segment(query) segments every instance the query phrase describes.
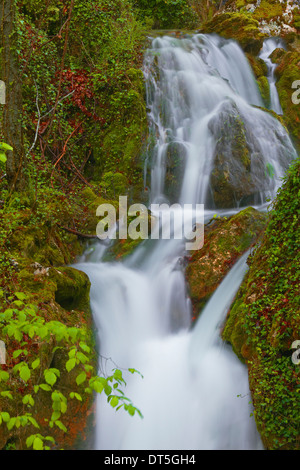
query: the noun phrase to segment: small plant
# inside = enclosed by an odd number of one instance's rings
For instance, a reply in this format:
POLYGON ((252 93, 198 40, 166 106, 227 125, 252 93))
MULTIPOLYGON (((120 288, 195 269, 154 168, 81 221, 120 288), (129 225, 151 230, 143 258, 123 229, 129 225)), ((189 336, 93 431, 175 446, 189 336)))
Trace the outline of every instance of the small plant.
POLYGON ((7 159, 5 151, 13 151, 13 147, 3 142, 0 142, 0 162, 2 163, 6 163, 7 159))

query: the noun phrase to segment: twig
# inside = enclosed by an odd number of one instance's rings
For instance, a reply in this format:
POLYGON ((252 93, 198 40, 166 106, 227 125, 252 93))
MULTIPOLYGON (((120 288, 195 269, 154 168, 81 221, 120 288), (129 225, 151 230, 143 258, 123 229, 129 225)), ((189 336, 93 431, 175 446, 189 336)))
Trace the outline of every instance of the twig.
POLYGON ((34 141, 32 145, 28 151, 25 157, 26 159, 31 152, 35 146, 38 136, 40 124, 41 119, 41 115, 39 105, 39 94, 37 85, 35 79, 34 81, 37 93, 36 94, 36 105, 38 113, 38 121, 36 129, 34 141))
MULTIPOLYGON (((63 150, 61 154, 57 160, 54 165, 54 167, 52 171, 51 177, 52 179, 53 173, 57 165, 61 159, 62 159, 66 152, 68 142, 70 139, 82 124, 82 121, 72 132, 68 137, 64 145, 63 150)), ((52 186, 53 188, 53 185, 52 186)))

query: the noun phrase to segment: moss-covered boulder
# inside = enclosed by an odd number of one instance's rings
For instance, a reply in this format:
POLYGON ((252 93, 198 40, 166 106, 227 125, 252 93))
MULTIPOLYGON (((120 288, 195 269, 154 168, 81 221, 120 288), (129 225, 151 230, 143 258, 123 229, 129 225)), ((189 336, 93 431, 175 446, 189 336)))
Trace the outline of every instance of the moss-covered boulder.
POLYGON ((266 180, 265 173, 265 166, 258 146, 256 151, 252 151, 255 147, 254 136, 249 136, 241 115, 235 103, 231 100, 227 100, 222 105, 218 114, 212 118, 208 125, 209 128, 216 141, 213 168, 210 179, 211 190, 214 203, 217 208, 228 208, 233 207, 239 202, 241 206, 246 205, 253 204, 255 195, 262 189, 262 183, 266 180), (254 165, 256 173, 261 178, 254 178, 251 169, 254 165), (252 140, 252 150, 248 143, 252 140))
POLYGON ((300 208, 299 200, 300 182, 300 164, 299 159, 291 167, 279 192, 273 209, 270 213, 267 227, 255 251, 249 259, 249 271, 229 312, 223 334, 223 338, 231 343, 236 354, 249 366, 249 380, 255 412, 256 423, 266 449, 300 449, 300 402, 299 398, 300 372, 299 365, 292 361, 292 344, 300 338, 299 255, 300 232, 298 216, 300 208))
POLYGON ((226 12, 215 15, 210 21, 203 24, 201 28, 201 32, 206 33, 216 33, 227 39, 234 39, 239 42, 244 51, 257 56, 262 46, 263 40, 265 36, 259 29, 259 22, 251 16, 253 15, 246 12, 226 12))
POLYGON ((285 10, 286 4, 285 2, 281 2, 277 0, 261 0, 261 1, 253 13, 253 17, 257 20, 261 20, 268 21, 272 20, 277 19, 280 21, 285 10))
POLYGON ((258 236, 265 226, 266 219, 266 215, 250 207, 229 218, 214 218, 205 228, 205 242, 203 248, 193 254, 189 260, 186 272, 186 277, 189 287, 190 296, 192 301, 194 316, 196 317, 204 305, 223 279, 237 259, 240 256, 256 241, 258 236))
POLYGON ((56 286, 55 293, 55 301, 63 308, 68 311, 74 310, 89 311, 89 298, 90 282, 88 276, 82 272, 70 267, 60 267, 58 268, 51 268, 49 271, 49 279, 54 282, 56 286))

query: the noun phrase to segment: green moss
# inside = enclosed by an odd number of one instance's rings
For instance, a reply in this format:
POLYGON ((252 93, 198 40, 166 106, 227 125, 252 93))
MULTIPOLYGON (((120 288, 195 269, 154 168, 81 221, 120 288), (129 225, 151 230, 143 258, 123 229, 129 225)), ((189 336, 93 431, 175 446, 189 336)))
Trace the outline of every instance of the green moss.
POLYGON ((286 52, 280 59, 275 72, 277 79, 277 88, 285 119, 286 125, 298 150, 300 149, 299 125, 300 119, 300 106, 293 103, 292 99, 292 95, 295 90, 292 87, 293 82, 299 79, 300 74, 299 55, 299 47, 298 50, 286 52))
POLYGON ((270 89, 268 79, 264 76, 260 76, 257 80, 257 81, 262 98, 266 107, 268 107, 270 103, 270 89))
POLYGON ((69 267, 60 267, 58 268, 51 268, 49 271, 49 279, 54 282, 56 286, 55 291, 55 301, 63 308, 68 311, 75 310, 89 312, 90 305, 89 302, 89 298, 90 282, 86 274, 76 269, 69 267))
POLYGON ((246 53, 246 55, 255 76, 257 78, 264 76, 266 77, 268 73, 268 71, 266 63, 261 59, 249 53, 246 53))
POLYGON ((266 216, 262 214, 250 207, 227 219, 215 219, 206 227, 205 234, 205 242, 203 248, 192 255, 186 270, 187 281, 189 285, 189 290, 193 305, 194 316, 198 315, 200 310, 219 284, 239 256, 246 251, 257 238, 265 224, 266 216))
POLYGON ((285 9, 286 4, 285 3, 281 3, 276 0, 262 0, 260 4, 256 9, 253 14, 253 17, 258 20, 263 20, 267 21, 273 19, 271 18, 281 17, 285 9))
POLYGON ((207 22, 202 25, 201 32, 208 33, 216 33, 228 39, 234 39, 238 41, 245 52, 253 53, 256 57, 260 51, 265 35, 260 32, 258 21, 250 14, 242 12, 227 12, 225 13, 220 13, 214 16, 213 19, 207 22))
POLYGON ((249 260, 250 269, 230 310, 223 334, 223 338, 231 343, 237 355, 248 364, 249 372, 249 379, 255 411, 256 422, 266 449, 299 449, 300 413, 300 405, 298 394, 300 380, 299 373, 299 366, 293 364, 291 360, 292 353, 291 344, 300 337, 299 254, 300 231, 298 217, 299 210, 300 172, 300 160, 292 165, 278 194, 273 209, 270 213, 267 227, 255 252, 249 260))

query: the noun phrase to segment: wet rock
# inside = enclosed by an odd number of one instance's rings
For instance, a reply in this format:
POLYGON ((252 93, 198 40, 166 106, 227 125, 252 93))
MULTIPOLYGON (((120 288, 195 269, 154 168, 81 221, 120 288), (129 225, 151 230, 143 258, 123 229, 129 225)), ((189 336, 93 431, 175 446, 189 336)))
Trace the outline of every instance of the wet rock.
POLYGON ((233 101, 228 100, 222 105, 219 114, 212 118, 208 126, 216 141, 216 145, 214 155, 214 163, 210 181, 213 198, 216 207, 221 208, 235 207, 239 203, 243 205, 253 204, 255 195, 260 192, 266 179, 265 174, 265 165, 258 145, 255 144, 255 136, 250 136, 237 107, 233 101), (255 175, 250 171, 255 163, 255 175))
POLYGON ((193 254, 188 263, 186 271, 186 278, 189 286, 190 296, 192 301, 194 317, 198 316, 199 313, 203 307, 237 259, 240 256, 255 242, 265 225, 267 216, 250 207, 229 218, 214 218, 205 228, 205 239, 203 248, 193 254))

